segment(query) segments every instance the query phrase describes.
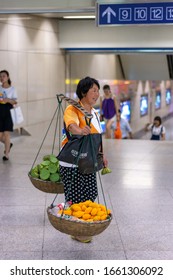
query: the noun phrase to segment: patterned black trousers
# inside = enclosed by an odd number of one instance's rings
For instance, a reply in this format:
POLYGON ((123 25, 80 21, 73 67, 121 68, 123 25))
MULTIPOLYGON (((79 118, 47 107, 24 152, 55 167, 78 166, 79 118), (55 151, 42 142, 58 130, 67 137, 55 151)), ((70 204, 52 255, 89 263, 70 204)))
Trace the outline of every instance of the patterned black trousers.
POLYGON ((60 172, 63 184, 64 184, 65 201, 71 201, 72 203, 76 203, 83 202, 87 200, 89 200, 94 201, 96 198, 98 194, 97 187, 96 173, 86 174, 84 174, 80 173, 78 168, 65 167, 61 166, 60 167, 60 172))

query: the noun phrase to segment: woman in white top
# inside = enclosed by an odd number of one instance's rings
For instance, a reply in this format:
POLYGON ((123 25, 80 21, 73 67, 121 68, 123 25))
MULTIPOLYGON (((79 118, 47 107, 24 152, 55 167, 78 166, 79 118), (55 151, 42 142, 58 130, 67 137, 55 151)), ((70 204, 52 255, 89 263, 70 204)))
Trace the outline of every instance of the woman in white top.
POLYGON ((1 84, 0 89, 0 141, 3 142, 5 147, 4 152, 3 161, 7 161, 9 158, 9 154, 11 146, 14 144, 10 143, 10 132, 13 131, 13 124, 11 116, 10 111, 14 104, 17 104, 17 96, 15 88, 11 86, 11 82, 10 77, 8 71, 4 70, 0 71, 0 80, 1 84))
POLYGON ((150 139, 153 140, 165 140, 165 132, 166 132, 165 128, 162 124, 162 121, 160 117, 158 116, 157 115, 154 119, 153 124, 148 124, 147 126, 147 130, 151 130, 152 134, 150 139))

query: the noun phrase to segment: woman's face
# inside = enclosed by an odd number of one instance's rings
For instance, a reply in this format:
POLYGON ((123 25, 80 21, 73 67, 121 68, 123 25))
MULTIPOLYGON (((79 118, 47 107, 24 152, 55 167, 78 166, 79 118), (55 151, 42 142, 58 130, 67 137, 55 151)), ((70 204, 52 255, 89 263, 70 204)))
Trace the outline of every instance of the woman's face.
POLYGON ((95 84, 93 84, 93 87, 89 89, 89 90, 84 98, 85 98, 85 102, 86 102, 91 106, 95 105, 99 97, 99 89, 97 85, 95 84))
POLYGON ((155 120, 154 123, 155 126, 158 127, 160 126, 160 122, 157 120, 155 120))
POLYGON ((1 72, 3 73, 0 73, 0 81, 2 84, 6 82, 8 82, 9 77, 7 75, 5 72, 1 72))
POLYGON ((107 97, 111 96, 111 91, 109 89, 105 89, 104 92, 105 96, 107 97))

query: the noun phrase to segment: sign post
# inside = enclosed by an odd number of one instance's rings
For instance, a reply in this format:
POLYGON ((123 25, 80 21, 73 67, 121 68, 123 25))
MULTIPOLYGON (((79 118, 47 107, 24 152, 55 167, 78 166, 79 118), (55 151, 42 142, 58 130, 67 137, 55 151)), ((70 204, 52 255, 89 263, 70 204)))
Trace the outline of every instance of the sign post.
POLYGON ((159 3, 153 2, 155 3, 133 3, 125 4, 127 3, 121 4, 105 4, 97 3, 97 26, 103 26, 126 25, 144 25, 173 24, 173 2, 157 2, 159 3))

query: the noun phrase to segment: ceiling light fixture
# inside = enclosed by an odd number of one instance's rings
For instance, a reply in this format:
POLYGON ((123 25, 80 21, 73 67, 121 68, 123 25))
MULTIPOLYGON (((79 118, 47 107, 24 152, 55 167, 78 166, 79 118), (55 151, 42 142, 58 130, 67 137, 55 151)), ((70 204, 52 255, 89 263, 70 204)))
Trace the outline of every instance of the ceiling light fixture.
POLYGON ((64 19, 95 19, 95 15, 90 15, 88 16, 84 15, 82 16, 63 16, 64 19))
POLYGON ((20 17, 0 17, 0 21, 5 20, 29 20, 33 18, 31 17, 22 17, 18 16, 20 17))

